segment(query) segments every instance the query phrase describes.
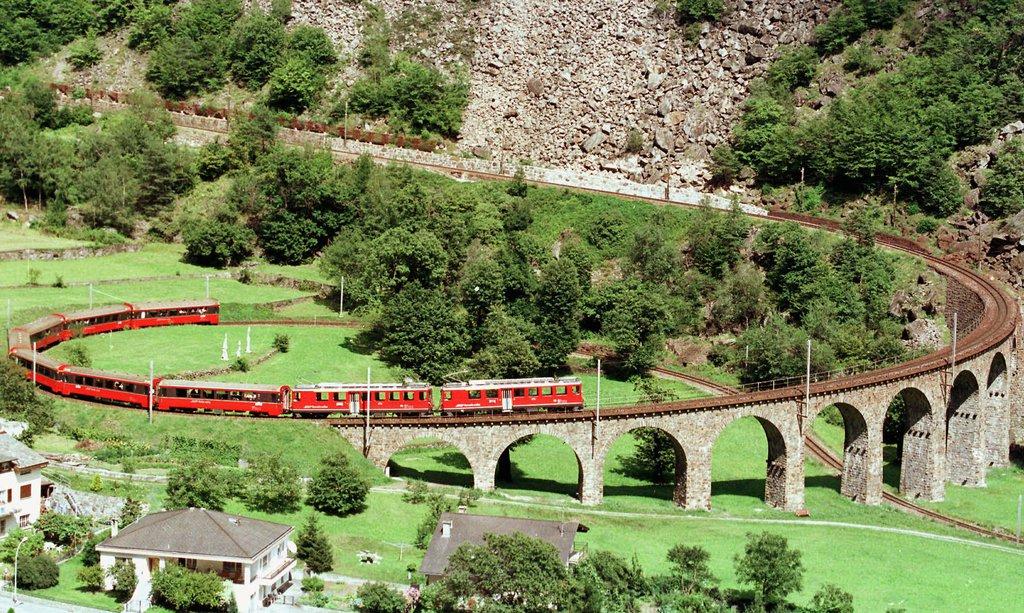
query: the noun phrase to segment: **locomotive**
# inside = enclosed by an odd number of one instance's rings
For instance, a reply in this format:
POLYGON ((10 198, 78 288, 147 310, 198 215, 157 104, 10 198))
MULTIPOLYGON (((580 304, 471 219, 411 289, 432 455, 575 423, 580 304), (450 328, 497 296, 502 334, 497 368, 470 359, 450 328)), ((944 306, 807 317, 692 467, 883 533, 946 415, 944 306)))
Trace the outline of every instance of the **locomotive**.
POLYGON ((66 340, 100 333, 157 326, 196 324, 215 325, 219 323, 219 302, 208 300, 169 302, 127 303, 62 314, 56 313, 12 329, 8 333, 9 356, 25 369, 26 378, 55 394, 111 404, 141 408, 151 406, 161 411, 234 413, 271 417, 291 416, 302 417, 388 415, 412 415, 423 416, 583 409, 584 403, 581 381, 576 377, 478 380, 442 385, 437 402, 431 384, 411 381, 373 384, 323 383, 290 386, 161 379, 68 365, 39 352, 66 340))

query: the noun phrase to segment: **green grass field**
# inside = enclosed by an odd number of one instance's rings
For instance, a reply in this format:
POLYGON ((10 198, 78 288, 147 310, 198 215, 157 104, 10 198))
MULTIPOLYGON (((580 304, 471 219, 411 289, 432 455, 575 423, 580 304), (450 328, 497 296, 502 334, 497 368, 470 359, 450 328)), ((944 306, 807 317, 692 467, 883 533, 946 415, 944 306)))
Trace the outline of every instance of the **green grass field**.
POLYGON ((0 222, 0 251, 10 251, 26 249, 53 249, 84 246, 89 243, 82 241, 62 238, 40 232, 40 231, 24 227, 17 222, 0 222))
POLYGON ((10 261, 0 262, 0 285, 6 286, 27 284, 30 280, 28 270, 37 270, 39 274, 37 281, 40 285, 51 286, 59 277, 66 283, 90 282, 145 277, 210 274, 222 272, 185 263, 180 260, 185 249, 180 245, 157 243, 149 243, 136 253, 121 253, 82 259, 30 261, 10 261))

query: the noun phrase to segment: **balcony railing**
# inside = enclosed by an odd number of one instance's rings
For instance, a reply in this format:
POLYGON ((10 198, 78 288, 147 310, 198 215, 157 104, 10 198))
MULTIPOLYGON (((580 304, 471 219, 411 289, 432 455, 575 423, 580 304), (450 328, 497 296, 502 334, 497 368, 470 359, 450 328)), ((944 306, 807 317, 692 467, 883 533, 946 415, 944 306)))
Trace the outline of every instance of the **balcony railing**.
POLYGON ((241 570, 237 571, 229 571, 221 570, 217 572, 217 575, 223 579, 229 580, 237 584, 244 584, 244 571, 241 570))

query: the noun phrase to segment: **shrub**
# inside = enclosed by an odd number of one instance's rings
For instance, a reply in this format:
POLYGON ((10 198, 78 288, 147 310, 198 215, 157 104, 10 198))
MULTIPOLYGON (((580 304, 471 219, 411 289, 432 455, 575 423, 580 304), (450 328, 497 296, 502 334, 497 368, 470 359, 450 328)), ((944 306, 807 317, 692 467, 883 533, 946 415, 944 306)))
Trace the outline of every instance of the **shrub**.
POLYGON ((102 58, 102 52, 98 46, 95 34, 91 34, 73 43, 69 48, 68 53, 68 60, 76 70, 81 70, 96 65, 102 58))
POLYGON ((172 12, 170 7, 160 2, 149 4, 144 4, 135 9, 132 19, 132 24, 128 34, 127 43, 129 47, 144 51, 149 51, 153 49, 168 37, 171 31, 171 18, 172 12))
POLYGON ((195 170, 200 179, 204 181, 214 181, 233 168, 233 155, 229 148, 219 142, 210 142, 200 147, 195 163, 195 170))
POLYGON ((365 499, 369 489, 369 485, 351 464, 347 456, 340 452, 324 458, 321 462, 321 467, 308 486, 308 503, 317 510, 331 515, 343 516, 362 511, 365 507, 365 499))
POLYGON ((213 467, 205 458, 193 455, 189 462, 172 470, 169 475, 166 496, 166 507, 170 509, 185 508, 202 508, 222 511, 227 495, 227 488, 220 471, 213 467))
POLYGON ((185 35, 175 35, 159 43, 150 56, 146 74, 147 80, 165 97, 177 100, 205 91, 219 89, 223 84, 228 64, 225 50, 225 41, 221 38, 210 36, 195 38, 185 35))
POLYGON ((635 127, 628 130, 625 147, 625 151, 629 153, 639 153, 643 150, 644 142, 643 133, 635 127))
POLYGON ((815 593, 812 599, 811 609, 817 613, 853 613, 855 609, 853 605, 853 596, 832 583, 826 583, 815 593))
POLYGON ((13 563, 16 551, 21 558, 34 556, 43 552, 44 546, 44 536, 41 532, 32 530, 26 530, 19 527, 9 532, 0 543, 0 561, 13 563), (22 544, 22 539, 26 539, 22 544), (18 544, 21 543, 20 550, 18 544))
POLYGON ((879 71, 883 66, 883 61, 872 49, 869 45, 863 44, 858 44, 847 50, 843 68, 848 71, 861 75, 870 74, 879 71))
POLYGON ((979 208, 991 217, 997 218, 1011 216, 1024 208, 1024 142, 1018 139, 1007 144, 992 164, 987 176, 988 180, 981 190, 979 208))
POLYGON ((383 583, 376 582, 362 584, 357 591, 357 597, 356 610, 370 613, 402 613, 406 608, 406 603, 402 594, 383 583))
POLYGON ((325 587, 325 583, 323 579, 315 576, 304 576, 301 582, 301 588, 303 592, 322 592, 325 587))
POLYGON ((335 64, 338 60, 333 44, 322 28, 306 25, 299 25, 288 34, 286 45, 288 53, 292 56, 304 58, 314 66, 327 66, 335 64))
POLYGON ((319 69, 303 56, 295 56, 288 59, 273 71, 270 77, 270 83, 267 100, 269 105, 274 108, 299 114, 313 104, 326 84, 326 78, 319 69))
POLYGON ((83 566, 98 566, 100 559, 100 555, 96 550, 96 546, 108 537, 107 533, 103 533, 88 540, 83 548, 81 555, 83 566))
POLYGON ((834 12, 825 23, 818 26, 814 32, 815 44, 821 54, 831 55, 842 51, 848 43, 858 38, 867 28, 862 15, 849 11, 846 7, 841 7, 834 12))
POLYGON ((195 572, 174 563, 152 574, 152 590, 156 601, 176 611, 194 611, 198 610, 213 611, 221 610, 224 606, 224 585, 220 577, 211 572, 195 572))
POLYGON ((251 367, 249 360, 245 356, 241 356, 235 358, 231 365, 231 369, 238 372, 248 372, 251 367))
POLYGON ((723 0, 676 0, 676 6, 677 16, 680 21, 686 23, 690 23, 704 21, 714 21, 721 17, 725 10, 725 8, 723 0))
POLYGON ((254 233, 249 229, 239 225, 217 221, 197 222, 185 229, 183 238, 186 246, 185 260, 203 266, 212 266, 220 268, 237 264, 251 255, 255 237, 254 233))
POLYGON ((79 542, 89 535, 92 522, 88 517, 82 517, 49 511, 41 514, 35 525, 36 529, 43 533, 44 537, 49 541, 59 545, 71 545, 79 542))
POLYGON ((82 344, 72 344, 67 347, 67 360, 69 364, 81 367, 90 367, 92 364, 91 357, 87 347, 82 344))
POLYGON ((285 40, 285 30, 280 20, 259 12, 255 12, 236 23, 232 32, 229 55, 231 63, 231 71, 235 80, 244 87, 251 90, 259 89, 269 78, 272 71, 279 61, 285 40))
POLYGON ((56 563, 49 555, 43 554, 29 556, 22 555, 19 559, 18 566, 17 587, 32 590, 48 588, 57 585, 59 578, 59 569, 56 563))
POLYGON ((142 516, 143 507, 140 501, 129 496, 122 507, 118 520, 119 527, 123 528, 133 523, 142 516))
POLYGON ((413 479, 408 481, 406 485, 406 490, 402 495, 403 501, 413 504, 419 504, 425 501, 429 494, 429 489, 427 484, 423 481, 413 479))
POLYGON ((120 602, 125 602, 130 599, 135 590, 138 581, 133 563, 125 560, 120 560, 108 569, 108 573, 113 582, 112 595, 120 602))
POLYGON ((274 18, 284 23, 290 20, 292 16, 292 0, 271 0, 270 15, 274 18))
POLYGON ((103 569, 98 565, 89 565, 81 568, 77 574, 77 579, 87 591, 96 592, 105 590, 105 575, 103 569))
POLYGON ((245 489, 243 496, 247 509, 270 513, 285 513, 298 511, 302 501, 302 486, 298 470, 293 466, 283 461, 280 456, 265 454, 255 457, 245 473, 245 489))
POLYGON ((722 143, 713 149, 711 154, 712 164, 712 177, 714 181, 725 184, 732 184, 738 177, 743 168, 743 164, 735 150, 727 144, 722 143))
POLYGON ((814 49, 804 44, 784 51, 774 60, 767 70, 766 81, 771 85, 785 91, 791 91, 798 87, 808 86, 815 75, 818 62, 818 56, 814 49))
POLYGON ((272 345, 279 353, 288 353, 290 346, 290 339, 289 335, 282 333, 277 333, 274 338, 272 345))

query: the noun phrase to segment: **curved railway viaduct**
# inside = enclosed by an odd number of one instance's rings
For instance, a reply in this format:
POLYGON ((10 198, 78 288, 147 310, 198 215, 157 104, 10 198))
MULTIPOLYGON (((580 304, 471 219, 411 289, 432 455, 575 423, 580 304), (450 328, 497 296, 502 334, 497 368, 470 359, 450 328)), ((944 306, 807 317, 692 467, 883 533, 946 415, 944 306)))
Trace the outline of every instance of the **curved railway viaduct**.
MULTIPOLYGON (((905 497, 941 501, 946 482, 978 487, 984 486, 987 468, 1008 464, 1012 429, 1024 411, 1018 363, 1019 306, 996 284, 955 263, 936 258, 906 239, 879 237, 882 245, 916 254, 947 279, 946 317, 951 329, 954 312, 959 320, 956 348, 950 346, 910 362, 857 375, 772 390, 696 400, 604 410, 599 417, 591 411, 513 415, 487 415, 444 419, 392 418, 374 420, 367 429, 363 422, 341 419, 328 422, 382 470, 393 454, 417 439, 430 437, 455 446, 468 460, 476 489, 491 490, 510 446, 528 435, 546 434, 564 441, 575 453, 578 471, 578 499, 589 506, 602 501, 604 464, 614 440, 635 429, 648 426, 665 431, 675 443, 676 459, 674 502, 687 509, 709 509, 711 500, 711 456, 715 440, 732 421, 753 416, 762 426, 768 443, 764 499, 768 505, 794 511, 804 507, 804 433, 817 415, 831 404, 839 409, 845 428, 841 493, 864 504, 880 504, 882 498, 883 424, 890 401, 900 395, 906 403, 906 418, 900 488, 905 497)), ((798 219, 801 223, 834 230, 833 225, 820 220, 798 219)))

